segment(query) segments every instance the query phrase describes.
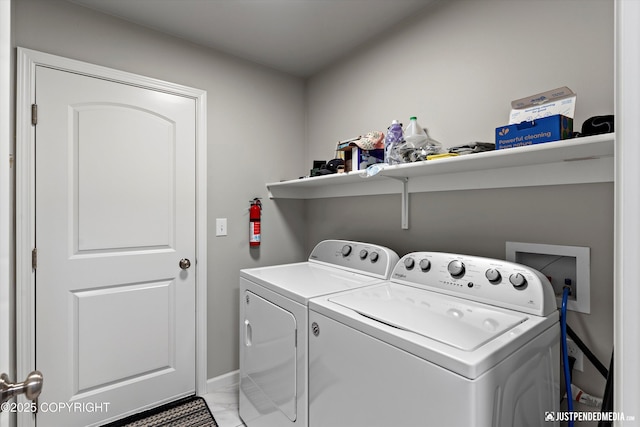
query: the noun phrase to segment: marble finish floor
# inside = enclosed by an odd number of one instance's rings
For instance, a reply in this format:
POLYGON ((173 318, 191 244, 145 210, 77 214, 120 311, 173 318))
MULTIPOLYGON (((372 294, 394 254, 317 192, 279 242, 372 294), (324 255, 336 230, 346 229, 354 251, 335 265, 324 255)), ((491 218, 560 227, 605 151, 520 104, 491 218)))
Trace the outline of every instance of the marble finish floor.
POLYGON ((209 407, 209 408, 219 427, 246 427, 239 417, 238 408, 238 384, 236 383, 208 393, 203 396, 209 407))

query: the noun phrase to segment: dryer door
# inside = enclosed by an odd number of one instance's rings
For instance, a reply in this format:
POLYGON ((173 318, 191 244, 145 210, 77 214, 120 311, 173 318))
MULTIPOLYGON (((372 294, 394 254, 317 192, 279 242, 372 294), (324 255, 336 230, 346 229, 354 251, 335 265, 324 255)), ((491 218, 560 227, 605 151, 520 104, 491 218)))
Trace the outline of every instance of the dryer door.
POLYGON ((297 419, 296 398, 296 337, 297 329, 296 320, 293 314, 250 291, 245 291, 243 296, 244 300, 244 318, 242 327, 243 367, 245 374, 242 379, 242 387, 255 407, 262 413, 267 413, 276 408, 286 415, 292 422, 297 419))

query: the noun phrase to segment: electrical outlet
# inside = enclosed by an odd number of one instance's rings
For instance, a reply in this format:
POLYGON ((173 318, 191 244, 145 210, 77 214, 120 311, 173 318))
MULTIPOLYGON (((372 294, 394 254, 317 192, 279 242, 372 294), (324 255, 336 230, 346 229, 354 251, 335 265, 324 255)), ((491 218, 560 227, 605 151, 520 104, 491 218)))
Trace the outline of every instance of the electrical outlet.
POLYGON ((574 370, 583 372, 584 367, 583 366, 583 361, 584 355, 583 353, 575 342, 569 338, 567 338, 567 350, 568 356, 576 358, 574 365, 574 370))

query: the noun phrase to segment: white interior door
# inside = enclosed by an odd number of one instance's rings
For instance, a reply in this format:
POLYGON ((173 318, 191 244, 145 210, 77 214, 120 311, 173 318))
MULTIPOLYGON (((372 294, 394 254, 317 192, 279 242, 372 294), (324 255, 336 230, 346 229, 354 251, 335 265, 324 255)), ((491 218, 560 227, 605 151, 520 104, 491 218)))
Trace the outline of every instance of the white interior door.
POLYGON ((37 268, 35 284, 36 366, 46 377, 39 403, 38 426, 85 426, 116 418, 195 392, 195 267, 181 269, 180 259, 190 259, 195 265, 195 101, 190 98, 45 67, 37 66, 35 88, 38 117, 35 133, 35 183, 37 268), (69 409, 60 409, 60 402, 70 403, 69 409))

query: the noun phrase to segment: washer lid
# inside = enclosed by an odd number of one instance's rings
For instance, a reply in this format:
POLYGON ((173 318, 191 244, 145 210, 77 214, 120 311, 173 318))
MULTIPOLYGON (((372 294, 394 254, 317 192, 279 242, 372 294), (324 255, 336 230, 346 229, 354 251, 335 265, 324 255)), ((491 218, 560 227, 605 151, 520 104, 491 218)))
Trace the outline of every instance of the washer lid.
POLYGON ((394 283, 386 283, 382 285, 364 288, 330 297, 329 301, 354 311, 366 317, 402 330, 409 331, 464 351, 473 351, 507 331, 527 320, 528 316, 521 313, 505 310, 500 308, 394 283))

